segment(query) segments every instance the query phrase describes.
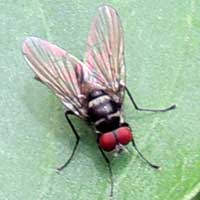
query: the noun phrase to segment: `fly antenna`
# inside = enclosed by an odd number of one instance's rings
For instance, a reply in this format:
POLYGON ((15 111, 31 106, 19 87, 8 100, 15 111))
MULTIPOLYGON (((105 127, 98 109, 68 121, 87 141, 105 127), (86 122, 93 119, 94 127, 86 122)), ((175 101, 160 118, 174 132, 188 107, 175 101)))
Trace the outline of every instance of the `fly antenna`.
POLYGON ((136 145, 134 140, 132 138, 132 144, 135 149, 141 158, 151 167, 157 169, 161 169, 160 166, 152 164, 151 162, 147 160, 139 150, 136 145))

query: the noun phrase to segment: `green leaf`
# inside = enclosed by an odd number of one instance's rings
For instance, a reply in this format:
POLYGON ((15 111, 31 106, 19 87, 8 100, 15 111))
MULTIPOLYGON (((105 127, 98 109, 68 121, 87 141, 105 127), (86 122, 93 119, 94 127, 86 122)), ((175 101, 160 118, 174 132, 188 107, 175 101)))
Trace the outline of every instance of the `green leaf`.
MULTIPOLYGON (((64 171, 58 174, 55 169, 66 161, 72 151, 75 141, 73 134, 64 117, 64 111, 60 102, 47 88, 32 78, 33 74, 24 61, 21 52, 21 46, 25 37, 33 35, 46 39, 63 47, 77 57, 82 58, 85 48, 85 43, 91 20, 98 6, 103 4, 100 0, 91 1, 87 0, 67 1, 62 0, 56 1, 14 1, 0 1, 0 19, 1 23, 0 40, 0 92, 0 109, 1 113, 0 128, 0 199, 17 200, 82 200, 108 199, 110 188, 109 173, 105 162, 97 148, 94 130, 85 123, 75 117, 71 117, 81 136, 81 141, 73 161, 64 171)), ((128 98, 124 103, 127 122, 132 126, 136 143, 146 157, 162 167, 162 171, 157 171, 148 167, 138 156, 131 146, 128 147, 130 152, 116 157, 110 156, 114 175, 114 199, 139 200, 190 200, 200 191, 200 175, 199 171, 200 161, 200 110, 199 105, 200 89, 200 3, 194 0, 160 1, 141 0, 127 1, 113 1, 106 2, 114 6, 120 14, 125 33, 127 77, 127 85, 138 103, 141 107, 154 108, 166 107, 173 103, 177 104, 177 109, 166 113, 148 113, 135 111, 128 98)))

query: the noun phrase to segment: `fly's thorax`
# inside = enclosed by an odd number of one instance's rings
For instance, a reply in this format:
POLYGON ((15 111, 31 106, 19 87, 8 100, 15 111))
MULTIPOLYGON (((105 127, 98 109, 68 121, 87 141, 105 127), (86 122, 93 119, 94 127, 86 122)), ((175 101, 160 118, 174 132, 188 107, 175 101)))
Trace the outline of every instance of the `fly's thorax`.
POLYGON ((118 104, 114 101, 113 102, 112 98, 103 91, 100 90, 94 91, 88 95, 88 115, 98 131, 103 132, 112 130, 118 127, 119 127, 120 119, 120 113, 118 104))
POLYGON ((102 118, 96 121, 94 124, 97 131, 102 133, 103 132, 107 132, 115 129, 119 127, 120 125, 120 115, 118 110, 117 112, 113 113, 112 113, 108 115, 104 118, 102 118))

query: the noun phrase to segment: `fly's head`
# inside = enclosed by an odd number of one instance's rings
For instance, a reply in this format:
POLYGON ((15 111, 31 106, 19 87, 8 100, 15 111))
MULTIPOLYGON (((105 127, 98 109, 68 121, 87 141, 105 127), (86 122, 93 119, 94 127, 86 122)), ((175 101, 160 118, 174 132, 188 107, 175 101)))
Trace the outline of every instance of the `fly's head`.
POLYGON ((133 137, 132 131, 131 130, 128 125, 129 124, 123 124, 123 125, 116 129, 112 131, 101 134, 98 139, 99 146, 104 150, 107 151, 114 151, 118 153, 119 153, 125 149, 124 145, 126 145, 130 142, 132 141, 133 137))

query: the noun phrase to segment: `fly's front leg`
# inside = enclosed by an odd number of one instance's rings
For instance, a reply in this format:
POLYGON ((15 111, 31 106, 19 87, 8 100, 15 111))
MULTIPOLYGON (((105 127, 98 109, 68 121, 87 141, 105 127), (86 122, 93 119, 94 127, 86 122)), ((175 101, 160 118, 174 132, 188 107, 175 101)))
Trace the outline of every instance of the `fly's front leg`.
POLYGON ((165 112, 176 108, 176 105, 175 104, 167 108, 163 109, 147 109, 138 107, 130 92, 126 86, 125 89, 132 103, 136 110, 141 111, 157 112, 165 112))
POLYGON ((80 137, 77 132, 68 115, 70 114, 74 114, 72 113, 67 111, 65 114, 65 116, 74 134, 76 138, 76 142, 74 146, 73 150, 68 160, 63 165, 56 169, 60 171, 62 170, 69 164, 72 159, 74 155, 76 150, 79 143, 80 137))
POLYGON ((110 196, 111 198, 113 195, 113 186, 114 188, 113 179, 113 175, 110 161, 106 155, 105 154, 101 147, 99 145, 99 149, 106 162, 108 166, 110 178, 111 183, 110 196))
POLYGON ((134 140, 132 138, 132 144, 135 149, 141 158, 151 167, 156 169, 160 169, 160 166, 153 164, 143 156, 143 155, 139 150, 136 145, 134 140))

